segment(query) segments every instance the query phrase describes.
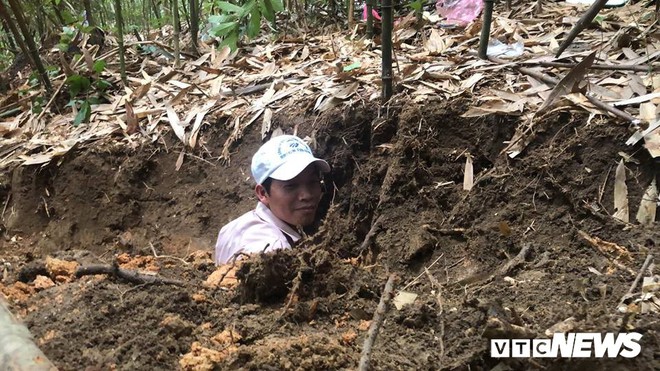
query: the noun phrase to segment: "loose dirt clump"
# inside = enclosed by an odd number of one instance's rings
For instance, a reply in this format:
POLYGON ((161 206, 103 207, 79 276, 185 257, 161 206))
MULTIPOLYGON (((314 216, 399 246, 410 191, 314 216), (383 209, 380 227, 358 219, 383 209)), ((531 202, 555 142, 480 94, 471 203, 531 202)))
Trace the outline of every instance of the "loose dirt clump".
POLYGON ((272 125, 311 139, 316 152, 334 167, 322 203, 322 222, 312 227, 296 249, 246 258, 230 266, 215 268, 210 257, 219 227, 256 205, 249 174, 249 158, 260 144, 260 130, 248 127, 228 167, 212 160, 220 155, 227 128, 208 128, 199 135, 212 154, 187 158, 179 171, 174 171, 180 149, 171 144, 166 152, 158 143, 131 150, 109 143, 72 153, 57 166, 16 169, 12 177, 12 214, 1 256, 11 266, 1 288, 30 328, 48 357, 62 370, 90 367, 125 369, 335 369, 356 368, 365 336, 389 274, 396 273, 395 290, 417 294, 414 300, 400 309, 390 308, 375 345, 371 363, 375 369, 490 369, 500 364, 500 369, 658 369, 658 313, 622 313, 617 309, 648 253, 657 253, 658 228, 620 223, 613 218, 613 172, 623 152, 633 157, 626 163, 631 216, 659 167, 642 148, 623 145, 632 130, 607 120, 586 120, 586 114, 570 113, 550 114, 537 124, 536 137, 523 154, 513 159, 502 154, 518 123, 516 118, 493 115, 477 119, 460 117, 469 101, 436 102, 423 107, 406 100, 393 101, 387 117, 376 109, 335 110, 314 119, 299 112, 282 112, 274 117, 272 125), (596 360, 521 359, 501 360, 489 358, 489 337, 549 337, 558 326, 577 332, 640 332, 642 352, 636 359, 596 360), (119 262, 125 268, 183 281, 184 285, 130 284, 115 277, 89 276, 66 282, 54 278, 42 269, 46 256, 82 265, 119 262), (597 240, 626 248, 630 260, 603 253, 597 240), (472 159, 475 182, 471 191, 462 190, 467 155, 472 159), (44 285, 42 276, 50 276, 56 286, 44 285))

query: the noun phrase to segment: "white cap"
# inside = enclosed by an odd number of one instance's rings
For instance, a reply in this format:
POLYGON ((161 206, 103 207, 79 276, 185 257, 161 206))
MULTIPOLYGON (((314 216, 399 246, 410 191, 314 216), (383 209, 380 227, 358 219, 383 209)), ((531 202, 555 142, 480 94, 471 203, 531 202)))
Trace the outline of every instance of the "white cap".
POLYGON ((251 167, 252 175, 257 184, 262 184, 266 179, 270 177, 277 180, 286 181, 294 178, 312 163, 316 163, 322 172, 330 172, 330 167, 326 161, 314 157, 310 148, 304 141, 296 136, 290 135, 281 135, 272 138, 261 146, 252 158, 251 167))

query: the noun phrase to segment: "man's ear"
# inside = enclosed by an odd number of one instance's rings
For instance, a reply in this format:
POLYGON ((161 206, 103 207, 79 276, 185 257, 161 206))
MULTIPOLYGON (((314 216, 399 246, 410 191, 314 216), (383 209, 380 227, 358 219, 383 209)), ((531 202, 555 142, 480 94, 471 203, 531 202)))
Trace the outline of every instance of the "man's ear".
POLYGON ((269 196, 265 188, 261 184, 257 184, 255 188, 255 193, 259 201, 266 205, 267 206, 269 206, 269 196))

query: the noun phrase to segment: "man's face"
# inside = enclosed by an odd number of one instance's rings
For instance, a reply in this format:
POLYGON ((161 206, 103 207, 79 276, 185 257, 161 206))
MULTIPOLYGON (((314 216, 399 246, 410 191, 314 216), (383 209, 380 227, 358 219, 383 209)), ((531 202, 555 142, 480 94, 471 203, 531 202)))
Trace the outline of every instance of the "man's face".
POLYGON ((291 225, 300 227, 307 226, 313 223, 322 194, 321 186, 317 168, 314 164, 310 164, 299 175, 292 179, 287 181, 282 181, 273 179, 271 185, 269 194, 262 185, 256 185, 256 192, 259 200, 267 206, 276 217, 291 225))

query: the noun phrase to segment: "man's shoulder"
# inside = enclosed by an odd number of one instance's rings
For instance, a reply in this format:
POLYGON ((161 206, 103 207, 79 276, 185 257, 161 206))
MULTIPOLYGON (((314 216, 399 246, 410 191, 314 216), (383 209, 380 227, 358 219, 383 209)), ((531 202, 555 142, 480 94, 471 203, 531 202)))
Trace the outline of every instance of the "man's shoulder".
POLYGON ((279 235, 282 233, 277 226, 266 220, 264 220, 258 216, 255 210, 251 210, 225 225, 220 231, 220 234, 230 233, 236 235, 243 235, 243 233, 248 233, 259 232, 279 235))

